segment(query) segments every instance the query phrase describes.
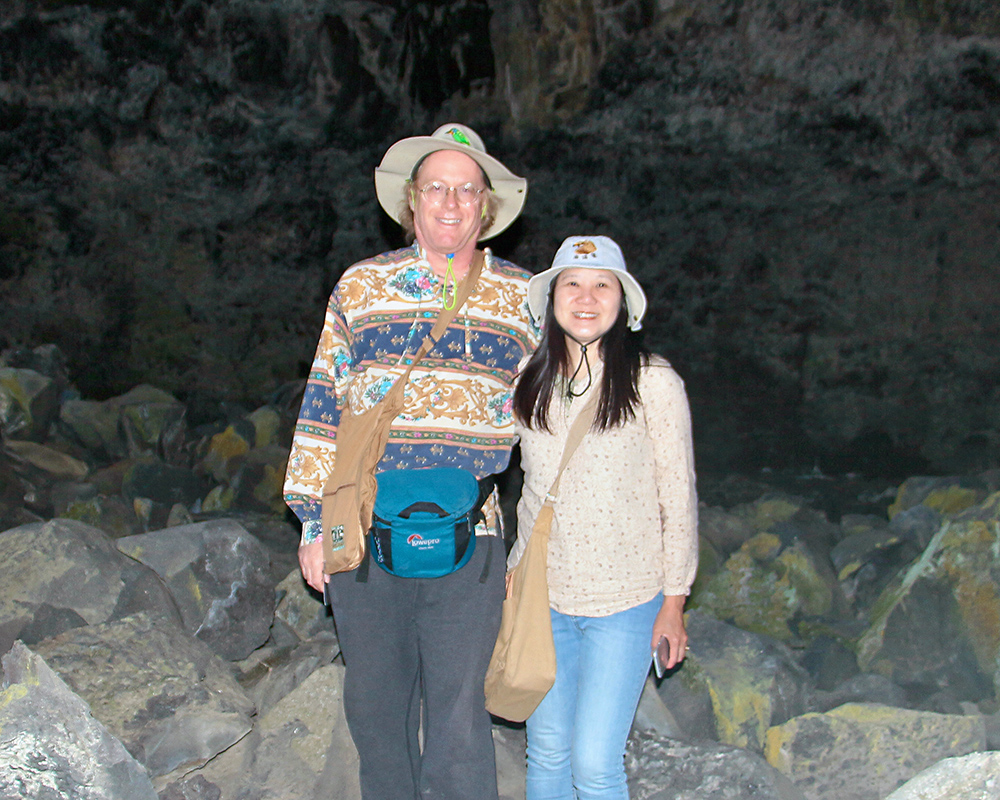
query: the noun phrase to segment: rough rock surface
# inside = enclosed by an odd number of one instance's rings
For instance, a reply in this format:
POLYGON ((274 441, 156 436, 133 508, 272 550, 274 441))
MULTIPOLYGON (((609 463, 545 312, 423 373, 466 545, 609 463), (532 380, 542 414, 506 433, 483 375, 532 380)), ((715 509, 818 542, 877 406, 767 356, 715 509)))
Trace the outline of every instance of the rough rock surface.
POLYGON ((900 786, 915 774, 941 760, 982 750, 985 744, 985 729, 982 719, 967 716, 938 714, 866 704, 847 704, 824 714, 807 714, 770 729, 767 734, 765 756, 770 764, 787 776, 811 800, 835 797, 845 800, 879 800, 900 786))
MULTIPOLYGON (((356 757, 342 717, 343 668, 332 621, 318 596, 306 589, 296 566, 289 566, 268 602, 249 603, 269 626, 266 640, 243 659, 225 661, 220 654, 242 652, 249 642, 239 625, 220 625, 212 649, 177 614, 164 616, 158 606, 191 609, 192 581, 208 594, 248 576, 267 576, 271 552, 293 556, 298 541, 288 523, 235 512, 271 543, 240 548, 251 539, 237 519, 184 522, 124 542, 131 547, 157 540, 147 553, 165 576, 189 574, 186 580, 164 579, 118 551, 113 534, 69 520, 38 522, 2 531, 0 542, 20 544, 1 565, 0 596, 8 604, 31 598, 56 598, 58 613, 34 614, 35 625, 18 629, 38 634, 31 658, 60 677, 151 778, 160 800, 326 800, 357 800, 356 757), (68 563, 66 583, 84 572, 108 593, 107 604, 122 614, 92 613, 94 590, 81 591, 78 598, 50 594, 49 575, 31 559, 68 563), (196 563, 219 573, 211 579, 194 575, 196 563), (235 551, 219 558, 218 542, 235 551), (162 542, 178 545, 157 554, 162 542)), ((647 680, 629 751, 628 774, 635 796, 652 799, 686 791, 692 798, 797 800, 847 796, 860 785, 875 800, 939 758, 982 751, 998 744, 997 697, 989 681, 978 701, 957 697, 955 687, 918 683, 899 685, 906 673, 884 669, 888 655, 859 663, 853 652, 870 635, 863 622, 883 606, 853 605, 846 594, 846 608, 833 603, 825 616, 792 616, 796 637, 790 644, 736 627, 695 608, 687 614, 691 648, 683 665, 662 681, 647 680)), ((817 564, 831 540, 844 542, 866 525, 889 531, 901 516, 912 518, 896 532, 922 542, 926 523, 934 517, 941 526, 903 567, 879 562, 879 549, 851 549, 852 571, 841 582, 863 571, 892 598, 897 584, 879 571, 935 577, 927 565, 942 565, 959 586, 979 586, 988 569, 997 493, 970 507, 955 501, 969 484, 993 485, 996 474, 948 480, 907 480, 892 521, 845 516, 840 524, 827 522, 796 499, 771 490, 756 501, 715 510, 712 526, 721 531, 778 531, 769 535, 784 546, 816 535, 817 564), (932 518, 916 514, 935 505, 932 518)), ((494 728, 501 800, 524 797, 524 726, 497 724, 494 728)), ((901 642, 926 630, 926 619, 900 613, 883 626, 901 642)), ((64 728, 76 730, 75 705, 43 695, 40 719, 57 712, 64 728)), ((985 645, 982 613, 952 619, 956 634, 985 645)), ((0 689, 0 719, 11 708, 23 714, 24 681, 0 689)), ((88 747, 72 749, 79 762, 110 759, 100 737, 88 747)), ((958 768, 941 777, 977 792, 972 776, 958 768)), ((776 574, 766 560, 745 573, 751 583, 776 574)), ((65 754, 66 741, 48 738, 32 745, 38 752, 50 746, 65 754)), ((90 800, 67 764, 66 796, 77 790, 90 800)), ((832 565, 816 572, 833 592, 838 584, 832 565)), ((189 509, 175 503, 170 517, 180 520, 194 515, 198 500, 189 509)), ((0 781, 26 777, 0 761, 0 781)), ((18 724, 0 720, 0 731, 18 730, 18 724)), ((746 541, 767 542, 759 532, 746 541)), ((994 609, 989 601, 969 609, 994 609)))
POLYGON ((275 584, 271 579, 268 551, 238 523, 226 519, 172 527, 160 531, 117 539, 119 550, 156 571, 168 586, 179 606, 185 627, 227 660, 238 660, 246 657, 265 643, 269 637, 275 599, 275 584))
POLYGON ((632 775, 629 781, 630 797, 634 800, 761 800, 805 800, 805 796, 783 775, 764 761, 760 756, 739 748, 707 742, 701 743, 678 742, 647 733, 632 736, 626 756, 627 771, 632 775))
POLYGON ((157 800, 157 795, 144 768, 91 712, 90 708, 42 660, 21 643, 16 643, 3 657, 3 681, 0 690, 0 797, 39 800, 157 800))
MULTIPOLYGON (((327 800, 332 782, 347 800, 357 800, 351 748, 342 723, 342 664, 331 614, 302 580, 297 564, 298 529, 275 505, 275 480, 289 443, 294 392, 251 411, 230 407, 222 419, 190 427, 188 405, 147 385, 95 404, 79 399, 56 348, 20 353, 17 371, 6 375, 5 391, 24 398, 48 380, 62 387, 45 435, 0 442, 0 580, 0 633, 30 642, 151 776, 162 800, 327 800), (73 425, 65 424, 65 406, 74 408, 73 425)), ((788 796, 789 785, 759 758, 764 751, 801 786, 837 786, 849 772, 854 783, 889 791, 935 757, 1000 745, 995 680, 996 534, 1000 471, 946 477, 918 475, 866 499, 870 482, 798 476, 786 487, 739 475, 706 488, 704 552, 687 619, 692 644, 684 664, 659 683, 649 678, 635 723, 635 734, 648 734, 629 763, 629 780, 654 798, 676 784, 712 797, 788 796), (892 780, 886 779, 884 729, 892 732, 892 780), (874 725, 844 708, 883 708, 874 725), (914 649, 929 629, 949 632, 914 649), (663 752, 688 756, 660 762, 663 752), (940 741, 928 748, 927 730, 940 741)), ((502 800, 524 797, 524 727, 498 724, 494 728, 502 800)), ((0 407, 0 419, 16 430, 28 404, 0 407)), ((79 757, 103 758, 99 745, 79 757)))
POLYGON ((391 142, 455 118, 481 129, 492 151, 531 181, 526 213, 493 246, 534 271, 545 267, 563 236, 592 231, 615 235, 650 295, 649 340, 676 364, 692 395, 701 470, 787 466, 893 475, 974 471, 998 465, 996 232, 1000 217, 1000 13, 988 0, 453 0, 356 0, 192 0, 182 3, 13 1, 0 7, 0 286, 0 349, 56 342, 69 354, 74 379, 88 397, 109 397, 143 380, 190 399, 200 412, 234 400, 254 405, 308 368, 328 292, 346 265, 401 243, 373 197, 371 171, 391 142))
POLYGON ((154 777, 202 765, 246 735, 253 726, 254 707, 224 663, 203 644, 178 628, 140 613, 118 621, 75 629, 35 645, 35 650, 72 689, 86 700, 97 715, 154 777))
POLYGON ((689 655, 680 671, 660 684, 660 694, 668 708, 674 712, 686 736, 697 738, 707 724, 712 731, 711 737, 724 743, 758 752, 762 750, 768 728, 803 713, 807 707, 809 682, 790 650, 778 641, 741 630, 718 620, 698 609, 687 613, 687 624, 690 641, 689 655), (704 713, 707 707, 711 709, 710 722, 704 713))
POLYGON ((947 688, 959 700, 975 700, 994 695, 1000 687, 1000 628, 997 615, 1000 608, 1000 570, 996 555, 1000 547, 1000 492, 945 521, 918 558, 900 572, 882 594, 872 610, 872 625, 858 641, 859 664, 868 671, 883 673, 901 685, 927 690, 947 688), (915 629, 922 631, 919 636, 912 635, 915 629))
POLYGON ((179 621, 177 606, 163 583, 153 571, 117 551, 112 541, 100 530, 72 520, 58 519, 47 522, 34 523, 0 532, 0 650, 7 651, 18 638, 29 645, 73 628, 119 619, 137 612, 146 611, 161 618, 179 621))
POLYGON ((1000 796, 1000 752, 979 752, 964 756, 945 759, 921 772, 888 796, 885 800, 991 800, 1000 796))
POLYGON ((343 666, 338 664, 326 664, 315 671, 302 683, 256 721, 252 735, 198 770, 177 781, 177 788, 187 785, 201 777, 213 785, 225 787, 226 797, 253 796, 268 800, 299 798, 303 800, 357 800, 360 796, 357 771, 357 754, 346 727, 342 706, 343 666))

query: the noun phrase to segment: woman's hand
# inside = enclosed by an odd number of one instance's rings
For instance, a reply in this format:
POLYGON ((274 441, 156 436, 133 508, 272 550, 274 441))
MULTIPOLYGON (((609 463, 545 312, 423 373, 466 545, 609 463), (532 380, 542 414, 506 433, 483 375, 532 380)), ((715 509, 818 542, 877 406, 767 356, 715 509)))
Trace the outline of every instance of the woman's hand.
POLYGON ((661 637, 665 637, 670 644, 669 659, 664 666, 668 671, 680 663, 686 655, 688 638, 684 624, 683 611, 686 600, 686 595, 675 595, 665 596, 661 607, 654 621, 651 644, 651 652, 655 651, 661 637))

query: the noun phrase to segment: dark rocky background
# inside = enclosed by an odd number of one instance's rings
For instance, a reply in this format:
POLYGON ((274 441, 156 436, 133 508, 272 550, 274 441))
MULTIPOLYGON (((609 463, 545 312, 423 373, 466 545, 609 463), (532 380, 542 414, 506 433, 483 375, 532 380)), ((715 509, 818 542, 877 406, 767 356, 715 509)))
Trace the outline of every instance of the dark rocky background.
POLYGON ((183 399, 195 423, 230 407, 256 408, 306 375, 328 292, 351 262, 401 243, 373 196, 372 171, 389 143, 449 120, 463 120, 481 131, 492 152, 531 181, 526 213, 493 248, 534 271, 545 267, 561 238, 582 231, 617 237, 652 298, 647 337, 685 376, 692 401, 700 474, 751 473, 763 467, 893 479, 912 474, 970 473, 1000 465, 997 241, 1000 224, 1000 11, 991 0, 182 0, 6 0, 0 8, 0 344, 16 367, 16 352, 51 342, 65 354, 72 384, 84 398, 109 399, 145 381, 183 399))
MULTIPOLYGON (((333 283, 349 263, 402 243, 373 196, 372 170, 392 141, 458 119, 475 126, 496 155, 531 181, 526 214, 493 244, 498 253, 539 271, 565 236, 590 231, 617 237, 653 300, 646 327, 651 345, 675 362, 691 394, 699 472, 701 560, 687 621, 693 646, 682 670, 644 693, 626 764, 635 800, 893 800, 982 798, 1000 768, 1000 544, 1000 448, 997 246, 1000 218, 1000 9, 991 0, 210 0, 5 0, 0 6, 0 628, 0 797, 33 797, 52 790, 71 800, 357 800, 355 755, 341 715, 343 669, 331 621, 296 569, 297 529, 279 494, 298 397, 333 283)), ((496 725, 501 798, 523 797, 523 732, 496 725)))

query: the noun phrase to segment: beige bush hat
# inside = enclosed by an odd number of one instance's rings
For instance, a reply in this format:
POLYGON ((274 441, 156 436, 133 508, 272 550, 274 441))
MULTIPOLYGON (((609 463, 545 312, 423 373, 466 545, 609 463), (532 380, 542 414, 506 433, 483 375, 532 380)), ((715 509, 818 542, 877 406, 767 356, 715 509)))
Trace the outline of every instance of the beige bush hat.
POLYGON ((469 127, 458 123, 448 123, 439 127, 429 136, 417 136, 400 140, 389 148, 375 171, 376 194, 381 206, 394 221, 399 222, 399 206, 404 196, 403 189, 415 166, 424 156, 439 150, 453 150, 464 153, 477 162, 484 170, 500 203, 494 224, 478 238, 483 240, 496 236, 511 225, 522 212, 527 190, 527 181, 513 173, 497 160, 488 154, 480 136, 469 127))
POLYGON ((574 236, 565 239, 557 251, 550 269, 531 277, 528 288, 528 301, 530 312, 537 322, 541 323, 544 319, 551 285, 560 272, 569 268, 603 269, 615 273, 621 283, 625 295, 629 329, 638 331, 647 306, 646 297, 640 285, 628 271, 621 249, 615 241, 606 236, 574 236))

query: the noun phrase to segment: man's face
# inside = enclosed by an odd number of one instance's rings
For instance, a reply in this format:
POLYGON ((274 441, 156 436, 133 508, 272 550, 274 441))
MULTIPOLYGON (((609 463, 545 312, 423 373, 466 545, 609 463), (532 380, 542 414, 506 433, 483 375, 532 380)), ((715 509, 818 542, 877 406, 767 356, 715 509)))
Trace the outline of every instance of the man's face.
POLYGON ((431 201, 419 190, 434 182, 450 188, 471 184, 478 189, 486 189, 481 168, 473 159, 463 153, 443 149, 427 156, 421 165, 413 184, 410 199, 417 242, 426 250, 443 256, 462 251, 468 244, 477 242, 481 228, 485 194, 481 194, 471 205, 462 205, 455 191, 448 191, 440 204, 431 201))

